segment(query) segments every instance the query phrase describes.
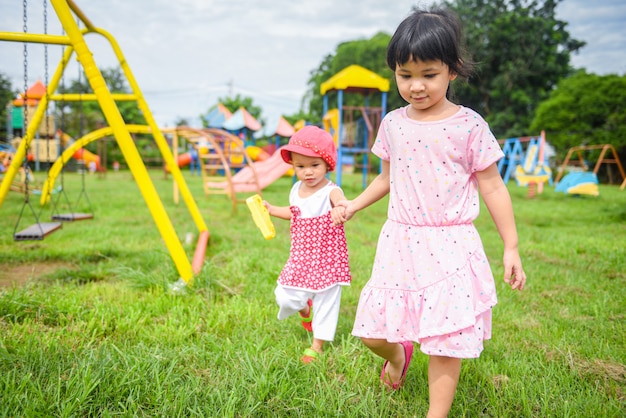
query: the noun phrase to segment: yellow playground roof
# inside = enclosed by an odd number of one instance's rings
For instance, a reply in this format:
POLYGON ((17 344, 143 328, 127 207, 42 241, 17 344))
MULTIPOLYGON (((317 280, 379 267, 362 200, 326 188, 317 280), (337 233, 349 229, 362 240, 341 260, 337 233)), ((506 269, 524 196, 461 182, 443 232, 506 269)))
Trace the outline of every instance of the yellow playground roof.
POLYGON ((344 90, 361 92, 365 92, 369 90, 378 90, 382 92, 389 92, 390 84, 388 80, 369 70, 358 65, 350 65, 339 72, 326 81, 321 84, 320 91, 322 95, 331 90, 344 90))

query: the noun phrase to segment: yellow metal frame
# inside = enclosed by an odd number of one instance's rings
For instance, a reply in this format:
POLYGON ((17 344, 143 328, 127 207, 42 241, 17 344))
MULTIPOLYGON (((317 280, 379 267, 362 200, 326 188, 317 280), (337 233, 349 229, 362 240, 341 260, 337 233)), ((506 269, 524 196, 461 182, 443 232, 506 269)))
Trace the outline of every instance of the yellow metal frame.
MULTIPOLYGON (((0 185, 0 209, 4 201, 14 178, 26 156, 26 152, 45 113, 49 100, 78 100, 77 95, 55 94, 66 66, 74 51, 85 73, 94 95, 81 95, 82 99, 95 99, 99 104, 110 127, 95 131, 78 141, 77 147, 107 135, 114 135, 129 168, 139 187, 141 193, 175 264, 181 279, 190 286, 193 282, 194 270, 177 235, 130 134, 131 132, 151 133, 166 163, 199 231, 199 236, 208 241, 208 229, 205 223, 163 134, 157 125, 151 112, 120 48, 113 36, 104 30, 94 26, 72 0, 50 0, 66 35, 57 35, 4 32, 0 32, 0 41, 6 41, 66 45, 64 55, 48 85, 46 95, 41 99, 32 120, 0 185), (84 35, 89 33, 99 34, 108 40, 118 60, 133 93, 127 95, 111 94, 88 46, 85 41, 84 35), (115 100, 135 100, 147 121, 147 126, 128 125, 124 122, 115 100), (76 17, 86 26, 83 30, 79 28, 76 17)), ((56 175, 67 158, 67 149, 63 155, 53 166, 46 183, 47 191, 51 191, 56 175)), ((50 196, 42 195, 42 203, 46 203, 50 196)), ((205 247, 207 243, 198 241, 198 247, 205 247)))

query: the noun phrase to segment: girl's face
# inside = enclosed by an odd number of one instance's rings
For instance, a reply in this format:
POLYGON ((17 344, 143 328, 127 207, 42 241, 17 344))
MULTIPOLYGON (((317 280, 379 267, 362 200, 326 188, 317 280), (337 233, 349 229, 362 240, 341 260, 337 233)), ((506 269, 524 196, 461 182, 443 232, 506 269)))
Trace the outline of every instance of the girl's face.
POLYGON ((450 73, 449 67, 441 61, 437 60, 431 61, 410 61, 396 66, 395 75, 396 81, 400 95, 410 106, 409 117, 420 120, 425 118, 441 116, 441 112, 446 110, 452 103, 447 100, 446 94, 450 81, 456 79, 456 74, 450 73))
POLYGON ((302 181, 305 188, 310 189, 309 191, 314 191, 321 188, 326 184, 325 180, 325 176, 328 170, 326 162, 320 157, 311 157, 292 152, 291 157, 293 168, 298 180, 302 181))

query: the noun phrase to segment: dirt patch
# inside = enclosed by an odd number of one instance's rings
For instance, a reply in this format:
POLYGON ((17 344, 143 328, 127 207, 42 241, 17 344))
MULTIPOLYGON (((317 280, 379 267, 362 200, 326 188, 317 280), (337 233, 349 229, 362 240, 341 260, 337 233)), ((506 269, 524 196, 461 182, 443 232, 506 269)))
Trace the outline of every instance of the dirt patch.
POLYGON ((36 263, 31 263, 19 265, 0 264, 0 288, 15 286, 21 286, 30 281, 36 281, 49 274, 50 274, 59 269, 66 268, 71 268, 71 264, 56 262, 34 262, 36 263))

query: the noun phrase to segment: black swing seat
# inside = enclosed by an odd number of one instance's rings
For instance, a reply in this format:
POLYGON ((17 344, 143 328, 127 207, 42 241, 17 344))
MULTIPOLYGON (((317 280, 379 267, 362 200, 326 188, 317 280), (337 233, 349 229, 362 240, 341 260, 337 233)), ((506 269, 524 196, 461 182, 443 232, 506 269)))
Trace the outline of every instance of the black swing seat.
POLYGON ((67 221, 69 222, 82 220, 93 219, 93 214, 89 213, 67 213, 65 214, 57 214, 52 216, 52 220, 63 221, 67 221))
POLYGON ((42 240, 48 235, 58 229, 62 228, 62 222, 49 222, 47 223, 41 223, 32 225, 25 229, 19 232, 14 234, 14 240, 17 241, 38 240, 42 240))

